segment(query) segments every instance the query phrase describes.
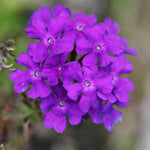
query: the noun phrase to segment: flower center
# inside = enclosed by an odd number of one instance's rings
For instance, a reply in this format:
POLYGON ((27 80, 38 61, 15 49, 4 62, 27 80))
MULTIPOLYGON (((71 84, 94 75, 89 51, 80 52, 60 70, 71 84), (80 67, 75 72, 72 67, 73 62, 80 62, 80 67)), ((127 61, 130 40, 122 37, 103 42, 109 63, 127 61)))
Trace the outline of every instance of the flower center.
POLYGON ((48 38, 47 42, 50 44, 53 43, 53 39, 52 38, 48 38))
POLYGON ((97 45, 96 48, 96 50, 99 50, 97 51, 101 50, 101 46, 99 45, 97 45))
POLYGON ((89 87, 91 85, 90 81, 85 81, 85 84, 84 82, 85 86, 89 87))
POLYGON ((60 102, 59 100, 59 105, 60 107, 64 107, 66 105, 65 101, 61 100, 60 102))
POLYGON ((83 30, 83 26, 82 25, 78 25, 77 28, 78 31, 82 31, 83 30))
POLYGON ((62 70, 62 66, 59 66, 58 69, 60 72, 62 70))
POLYGON ((39 77, 40 75, 40 71, 36 71, 34 75, 36 76, 34 77, 39 77))

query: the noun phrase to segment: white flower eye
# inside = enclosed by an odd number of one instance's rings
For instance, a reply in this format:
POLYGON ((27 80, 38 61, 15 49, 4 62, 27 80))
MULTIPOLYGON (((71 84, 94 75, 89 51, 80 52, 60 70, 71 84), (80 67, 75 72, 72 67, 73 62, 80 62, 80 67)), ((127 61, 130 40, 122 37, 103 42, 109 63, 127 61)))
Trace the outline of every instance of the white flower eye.
POLYGON ((53 39, 51 38, 50 38, 46 41, 50 44, 53 43, 53 39))
POLYGON ((82 25, 78 25, 77 28, 78 31, 82 31, 83 30, 83 26, 82 25))
POLYGON ((36 76, 34 77, 39 77, 40 75, 40 71, 36 71, 34 75, 36 76))
POLYGON ((96 48, 96 50, 101 50, 101 46, 99 45, 97 45, 96 48))
POLYGON ((60 102, 59 100, 59 105, 60 107, 64 107, 66 105, 65 101, 61 100, 60 102))
POLYGON ((84 82, 85 86, 89 87, 91 85, 90 81, 85 81, 85 84, 84 82))
POLYGON ((61 71, 62 69, 61 65, 60 67, 59 65, 58 70, 61 71))

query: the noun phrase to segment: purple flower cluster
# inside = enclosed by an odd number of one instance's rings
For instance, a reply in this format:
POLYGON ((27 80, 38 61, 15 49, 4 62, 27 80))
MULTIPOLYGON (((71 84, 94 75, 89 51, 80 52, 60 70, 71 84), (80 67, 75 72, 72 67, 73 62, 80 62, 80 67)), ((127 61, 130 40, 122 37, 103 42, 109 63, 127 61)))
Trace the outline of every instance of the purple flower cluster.
POLYGON ((19 65, 26 67, 28 70, 16 70, 10 74, 10 80, 15 82, 14 90, 18 93, 24 92, 28 89, 27 95, 31 98, 35 99, 39 97, 41 98, 41 102, 40 106, 42 111, 45 115, 44 120, 44 128, 54 128, 57 132, 62 133, 65 129, 67 125, 66 116, 71 125, 76 125, 82 122, 84 116, 88 114, 96 124, 104 124, 105 128, 109 131, 113 130, 113 125, 121 121, 122 115, 119 111, 114 108, 114 106, 121 108, 126 107, 129 102, 129 92, 134 91, 134 84, 127 78, 122 78, 121 75, 132 73, 132 64, 126 60, 125 54, 129 54, 134 56, 138 55, 134 49, 128 48, 128 41, 119 35, 119 25, 111 20, 110 18, 106 18, 103 23, 97 23, 96 25, 97 20, 95 15, 85 15, 82 11, 73 15, 73 20, 71 20, 72 15, 70 10, 61 5, 57 5, 51 10, 43 5, 40 9, 32 14, 28 23, 28 27, 25 31, 28 37, 32 39, 38 39, 38 43, 32 43, 28 46, 27 53, 20 54, 17 61, 19 65), (31 88, 28 87, 32 84, 31 88))

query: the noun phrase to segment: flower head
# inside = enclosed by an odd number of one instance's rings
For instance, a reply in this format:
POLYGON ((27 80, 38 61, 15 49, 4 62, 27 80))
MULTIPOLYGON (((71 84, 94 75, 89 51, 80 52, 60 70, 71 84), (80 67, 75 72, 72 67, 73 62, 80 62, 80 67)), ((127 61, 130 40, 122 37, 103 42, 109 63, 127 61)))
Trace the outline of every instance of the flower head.
POLYGON ((114 124, 119 123, 121 120, 122 115, 120 111, 116 110, 115 107, 124 108, 129 104, 129 92, 133 91, 134 87, 133 83, 127 78, 122 78, 122 75, 131 73, 133 69, 131 63, 126 60, 126 53, 135 56, 137 55, 136 50, 128 47, 129 45, 128 41, 123 37, 118 34, 120 29, 118 24, 108 17, 103 22, 96 24, 97 20, 95 15, 87 15, 82 12, 72 14, 69 8, 66 8, 62 5, 57 5, 51 10, 45 6, 40 7, 38 11, 32 14, 28 23, 28 28, 25 30, 28 37, 32 39, 39 39, 38 43, 30 43, 27 50, 27 54, 24 53, 19 56, 17 62, 22 66, 26 67, 26 70, 22 70, 18 69, 10 74, 10 80, 15 82, 14 90, 18 93, 23 92, 28 89, 27 95, 34 99, 41 97, 41 102, 40 107, 45 116, 44 117, 44 128, 54 128, 57 132, 62 133, 67 126, 66 118, 69 118, 70 125, 76 125, 80 123, 83 118, 92 118, 94 123, 98 124, 103 123, 106 129, 110 132, 113 128, 114 124), (31 89, 27 87, 31 85, 31 89))

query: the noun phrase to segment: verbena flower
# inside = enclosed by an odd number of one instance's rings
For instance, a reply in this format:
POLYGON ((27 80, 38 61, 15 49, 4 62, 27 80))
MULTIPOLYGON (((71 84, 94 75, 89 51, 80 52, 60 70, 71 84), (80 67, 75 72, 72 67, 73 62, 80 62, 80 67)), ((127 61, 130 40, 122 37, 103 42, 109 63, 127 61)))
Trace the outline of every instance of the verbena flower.
POLYGON ((123 45, 119 42, 120 37, 114 34, 110 34, 106 35, 104 26, 102 25, 96 25, 93 27, 86 28, 84 32, 86 39, 81 39, 77 41, 77 53, 83 55, 81 54, 85 54, 89 53, 88 55, 83 58, 83 62, 82 63, 87 66, 96 66, 94 65, 98 64, 98 59, 100 59, 100 64, 103 68, 104 67, 108 65, 115 60, 113 56, 110 55, 110 53, 116 55, 121 54, 124 50, 124 49, 123 45))
MULTIPOLYGON (((134 86, 132 82, 131 83, 130 79, 126 78, 121 78, 119 77, 123 74, 128 74, 132 72, 133 68, 132 69, 132 64, 130 62, 126 61, 126 56, 123 54, 122 54, 118 56, 117 57, 116 61, 109 66, 110 67, 105 68, 105 71, 110 73, 112 76, 112 84, 114 85, 113 92, 113 93, 118 100, 122 102, 128 102, 129 100, 129 96, 128 92, 130 92, 134 90, 134 86)), ((102 97, 100 98, 105 98, 101 95, 102 97)), ((106 98, 109 99, 109 97, 106 98)), ((114 103, 116 101, 115 99, 114 103)), ((110 98, 111 100, 111 97, 110 98)))
POLYGON ((36 21, 36 25, 38 25, 34 28, 37 28, 38 32, 34 31, 35 30, 28 31, 30 35, 32 33, 33 37, 34 35, 40 39, 40 42, 36 43, 33 43, 29 45, 28 49, 28 53, 32 56, 33 56, 33 60, 36 62, 39 62, 44 61, 44 60, 48 55, 53 56, 64 52, 68 52, 72 51, 73 47, 74 39, 73 39, 67 34, 63 34, 63 32, 65 28, 65 22, 61 21, 57 18, 52 18, 49 22, 47 29, 44 25, 44 22, 40 22, 40 20, 38 24, 36 21))
POLYGON ((112 79, 112 77, 104 73, 96 68, 92 70, 87 67, 84 67, 83 65, 82 70, 78 68, 78 73, 79 77, 78 78, 78 82, 76 82, 72 84, 65 84, 64 86, 67 91, 68 96, 75 101, 78 100, 79 95, 82 94, 81 98, 79 102, 80 109, 84 112, 88 112, 90 106, 95 107, 97 107, 97 92, 100 91, 107 94, 111 93, 113 87, 111 83, 112 79))
POLYGON ((71 36, 72 35, 76 40, 76 41, 81 38, 81 39, 84 38, 84 30, 88 27, 92 26, 93 25, 97 22, 96 16, 94 15, 85 15, 84 12, 81 12, 77 13, 73 15, 74 21, 68 21, 66 32, 67 30, 71 36))
POLYGON ((41 73, 43 69, 42 65, 40 68, 40 64, 33 62, 32 58, 27 54, 23 53, 19 55, 17 61, 18 64, 27 68, 27 70, 22 70, 18 69, 11 73, 9 77, 11 81, 15 82, 14 89, 16 93, 21 93, 25 91, 31 84, 32 86, 32 87, 27 93, 28 96, 34 99, 40 97, 45 97, 49 95, 51 91, 50 92, 50 87, 48 85, 45 81, 41 73))
POLYGON ((104 101, 102 100, 100 101, 99 102, 99 106, 95 109, 91 108, 89 112, 89 113, 92 118, 94 123, 99 124, 103 123, 105 127, 108 131, 111 131, 113 129, 113 125, 121 122, 122 115, 121 112, 120 112, 117 110, 113 108, 113 106, 114 104, 107 102, 109 101, 104 101))
POLYGON ((76 68, 78 68, 78 64, 79 65, 77 61, 76 61, 65 63, 67 59, 68 55, 67 53, 63 53, 63 54, 56 55, 50 58, 49 57, 45 60, 44 65, 45 66, 42 72, 42 75, 48 79, 48 83, 54 83, 56 86, 58 83, 58 79, 61 78, 63 83, 70 83, 75 79, 77 78, 76 72, 76 68))
MULTIPOLYGON (((65 20, 61 19, 58 17, 50 18, 50 11, 48 11, 46 7, 42 7, 39 11, 39 12, 32 15, 31 20, 29 24, 29 28, 28 28, 25 30, 29 38, 38 39, 41 41, 39 42, 30 44, 28 50, 29 55, 33 56, 33 60, 36 62, 39 62, 44 61, 45 58, 49 55, 51 56, 59 54, 65 52, 70 52, 73 48, 74 39, 70 36, 67 34, 63 34, 64 31, 66 26, 65 20), (42 17, 44 16, 43 12, 47 12, 47 10, 49 13, 49 17, 42 17), (44 9, 46 11, 41 11, 44 9)), ((55 15, 61 16, 61 12, 59 11, 64 11, 59 9, 62 9, 57 7, 53 10, 55 15)))
POLYGON ((62 133, 65 129, 67 125, 66 117, 68 116, 69 117, 69 121, 71 125, 76 125, 80 123, 84 114, 80 109, 78 105, 78 102, 73 102, 69 97, 68 98, 65 90, 61 85, 57 85, 52 88, 52 90, 54 93, 54 94, 52 93, 47 97, 41 99, 41 103, 40 105, 41 109, 45 115, 44 120, 44 127, 47 128, 54 128, 58 133, 62 133), (53 95, 55 94, 55 96, 53 95))

